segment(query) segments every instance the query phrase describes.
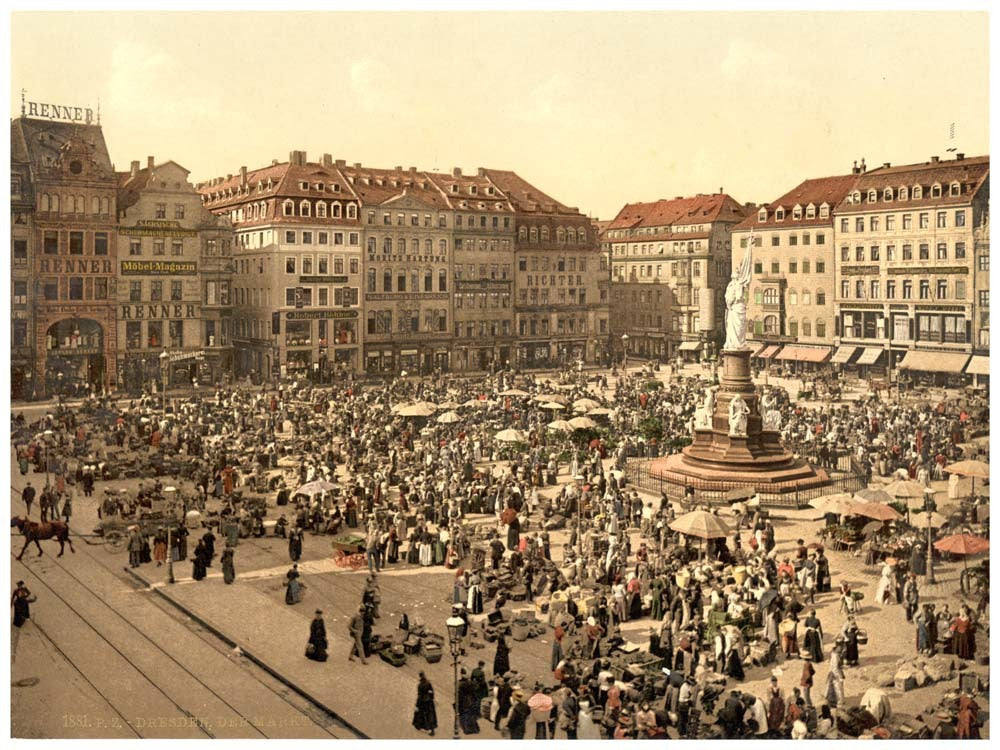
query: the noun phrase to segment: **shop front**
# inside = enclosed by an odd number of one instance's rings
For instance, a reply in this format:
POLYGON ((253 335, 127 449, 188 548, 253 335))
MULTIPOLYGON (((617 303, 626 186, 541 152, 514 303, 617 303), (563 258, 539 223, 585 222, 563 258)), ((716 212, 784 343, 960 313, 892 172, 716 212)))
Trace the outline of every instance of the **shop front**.
POLYGON ((51 395, 77 396, 86 394, 90 389, 101 390, 106 380, 104 342, 104 332, 101 324, 94 320, 73 318, 61 320, 53 324, 46 330, 45 376, 45 391, 51 395))

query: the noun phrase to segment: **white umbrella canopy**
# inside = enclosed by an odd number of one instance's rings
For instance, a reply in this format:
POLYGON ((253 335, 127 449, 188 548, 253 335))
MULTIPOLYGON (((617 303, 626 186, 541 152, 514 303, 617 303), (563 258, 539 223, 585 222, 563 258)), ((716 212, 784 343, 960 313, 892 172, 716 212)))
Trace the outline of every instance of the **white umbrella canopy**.
POLYGON ((554 431, 572 432, 573 426, 568 421, 562 420, 556 420, 547 424, 547 429, 554 431))
POLYGON ((573 410, 579 413, 586 413, 593 409, 600 408, 601 404, 593 399, 587 398, 581 398, 573 402, 573 410))
POLYGON ((576 430, 590 429, 595 428, 598 426, 596 422, 588 417, 584 416, 576 417, 568 421, 571 426, 576 430))
POLYGON ((872 502, 889 503, 894 501, 894 497, 888 493, 881 489, 869 487, 869 488, 861 490, 855 494, 855 499, 864 502, 872 502))
POLYGON ((499 393, 500 396, 511 397, 524 397, 530 395, 528 392, 515 388, 511 388, 513 389, 508 389, 499 393))
POLYGON ((489 406, 489 402, 486 400, 474 399, 470 399, 462 404, 461 405, 462 407, 475 408, 485 408, 489 406))
POLYGON ((838 515, 843 515, 850 514, 860 503, 854 499, 850 493, 835 493, 837 494, 816 498, 809 501, 809 505, 824 513, 832 513, 838 515))
POLYGON ((443 424, 452 424, 461 421, 461 417, 454 411, 447 411, 437 417, 436 422, 443 424))
POLYGON ((428 417, 434 414, 437 409, 437 405, 426 402, 418 402, 406 406, 397 413, 401 416, 408 417, 428 417))
POLYGON ((567 409, 564 405, 554 402, 548 402, 550 403, 545 403, 540 406, 541 409, 549 410, 554 411, 559 411, 567 409))
POLYGON ((541 394, 534 397, 534 400, 546 403, 552 402, 561 404, 565 406, 569 403, 569 399, 560 394, 541 394))
POLYGON ((923 498, 925 487, 920 483, 913 480, 897 480, 881 488, 895 499, 914 498, 923 498))
POLYGON ((518 430, 514 429, 505 429, 495 434, 494 439, 501 442, 526 442, 527 438, 525 434, 518 430))
POLYGON ((444 401, 437 405, 439 409, 449 410, 453 410, 458 408, 463 405, 457 402, 448 400, 450 401, 444 401))
POLYGON ((598 408, 591 409, 585 413, 589 416, 609 416, 612 412, 612 410, 604 407, 600 407, 598 408))
POLYGON ((294 494, 303 494, 309 496, 336 489, 337 485, 331 483, 324 480, 317 480, 301 486, 295 490, 294 494))
POLYGON ((723 519, 707 511, 701 510, 695 510, 677 518, 669 524, 669 528, 685 535, 704 539, 725 538, 729 536, 732 531, 723 519))
POLYGON ((989 479, 990 473, 990 469, 989 464, 978 460, 963 460, 944 467, 943 471, 969 477, 985 479, 989 479))
POLYGON ((926 528, 936 529, 940 528, 946 524, 948 520, 945 516, 935 512, 930 513, 923 512, 919 513, 915 513, 911 516, 910 525, 920 529, 928 529, 926 528))

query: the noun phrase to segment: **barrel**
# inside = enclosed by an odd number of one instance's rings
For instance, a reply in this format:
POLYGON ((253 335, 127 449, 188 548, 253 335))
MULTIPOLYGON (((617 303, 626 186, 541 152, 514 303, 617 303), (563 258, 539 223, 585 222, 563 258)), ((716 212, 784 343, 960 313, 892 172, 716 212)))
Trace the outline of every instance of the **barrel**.
POLYGON ((746 566, 736 566, 733 571, 733 577, 735 581, 738 586, 742 586, 746 580, 748 576, 748 572, 746 566))

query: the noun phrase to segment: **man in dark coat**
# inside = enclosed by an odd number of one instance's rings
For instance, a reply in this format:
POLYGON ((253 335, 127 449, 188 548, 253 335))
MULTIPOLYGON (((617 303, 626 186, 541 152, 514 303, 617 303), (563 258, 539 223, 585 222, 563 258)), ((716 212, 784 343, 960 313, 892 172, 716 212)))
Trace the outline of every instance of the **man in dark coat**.
POLYGON ((489 689, 484 670, 485 662, 479 661, 477 667, 473 669, 470 677, 477 699, 481 701, 489 696, 489 689))
POLYGON ((721 726, 724 739, 728 739, 741 737, 744 731, 744 725, 743 718, 745 710, 739 691, 733 690, 718 713, 718 721, 721 726))
POLYGON ((200 540, 196 547, 194 555, 192 576, 194 580, 203 580, 207 574, 207 551, 204 540, 200 540))
POLYGON ((504 677, 498 675, 497 680, 498 685, 497 690, 498 711, 495 718, 494 725, 495 729, 499 731, 501 723, 505 720, 510 709, 511 705, 513 690, 504 677))
POLYGON ((458 710, 460 726, 464 734, 479 734, 478 720, 481 703, 476 694, 476 688, 468 676, 466 670, 462 667, 461 674, 457 687, 458 710))
POLYGON ((210 527, 203 536, 202 541, 204 542, 206 551, 206 566, 211 567, 215 552, 215 537, 210 527))
POLYGON ((507 720, 507 726, 511 739, 524 739, 526 728, 526 722, 531 713, 531 710, 526 701, 523 693, 519 690, 513 694, 513 704, 507 720))
POLYGON ((23 489, 21 494, 22 500, 26 506, 26 516, 30 516, 33 503, 36 495, 36 491, 29 480, 23 489))
POLYGON ((313 660, 322 662, 327 660, 327 648, 328 644, 325 626, 323 619, 321 610, 316 610, 314 618, 311 623, 310 628, 310 635, 306 652, 306 656, 313 660))
POLYGON ((290 558, 292 562, 296 562, 301 558, 302 552, 302 533, 301 529, 295 528, 289 534, 289 540, 288 545, 290 558))
POLYGON ((433 687, 423 672, 419 672, 419 678, 416 704, 412 724, 416 729, 429 732, 430 736, 434 736, 437 725, 436 709, 434 703, 434 692, 433 687))

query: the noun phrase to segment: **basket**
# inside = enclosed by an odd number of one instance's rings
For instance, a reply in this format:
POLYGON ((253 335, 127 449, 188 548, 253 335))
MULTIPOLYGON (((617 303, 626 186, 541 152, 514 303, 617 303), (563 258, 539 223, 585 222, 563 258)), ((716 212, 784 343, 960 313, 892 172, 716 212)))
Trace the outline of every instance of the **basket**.
POLYGON ((513 640, 518 641, 526 641, 530 633, 531 627, 529 623, 515 619, 511 627, 513 640))
POLYGON ((442 646, 436 643, 430 642, 425 642, 422 647, 422 652, 424 657, 428 663, 436 663, 441 660, 443 653, 442 646))
POLYGON ((863 630, 859 630, 857 634, 857 641, 859 645, 867 645, 869 638, 867 631, 863 630))

